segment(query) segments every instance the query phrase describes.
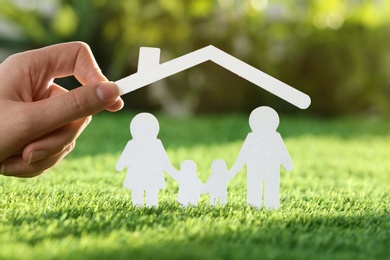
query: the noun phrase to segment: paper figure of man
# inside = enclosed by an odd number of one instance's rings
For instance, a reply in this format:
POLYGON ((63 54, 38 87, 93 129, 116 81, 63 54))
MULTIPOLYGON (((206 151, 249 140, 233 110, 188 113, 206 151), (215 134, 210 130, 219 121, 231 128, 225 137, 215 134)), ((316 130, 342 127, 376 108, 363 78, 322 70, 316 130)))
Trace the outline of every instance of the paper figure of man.
POLYGON ((249 118, 249 124, 252 131, 247 136, 238 155, 235 163, 230 171, 233 174, 237 174, 245 164, 247 168, 247 204, 258 208, 262 206, 262 185, 264 181, 264 207, 268 209, 275 209, 279 207, 280 177, 280 165, 283 165, 285 169, 289 171, 293 169, 293 164, 280 134, 276 131, 279 124, 279 117, 276 111, 269 107, 265 106, 261 106, 252 111, 249 118))
POLYGON ((200 198, 203 188, 203 184, 200 180, 197 174, 197 166, 195 162, 191 160, 186 160, 181 163, 180 167, 180 171, 169 172, 168 174, 178 182, 179 186, 177 200, 183 207, 192 206, 196 206, 200 198))
POLYGON ((134 117, 130 124, 130 132, 133 139, 128 142, 117 163, 116 168, 120 172, 127 166, 127 173, 124 183, 124 187, 132 191, 132 204, 135 206, 144 206, 144 194, 147 207, 158 205, 158 194, 160 189, 166 188, 166 185, 163 172, 173 171, 174 169, 171 164, 161 141, 157 137, 159 130, 159 124, 157 120, 152 114, 146 113, 140 113, 134 117))
POLYGON ((228 172, 225 160, 219 159, 215 159, 212 163, 211 167, 212 173, 205 184, 204 191, 210 195, 210 204, 213 206, 217 205, 219 200, 220 205, 225 205, 227 202, 227 189, 229 181, 235 176, 229 172, 228 172))

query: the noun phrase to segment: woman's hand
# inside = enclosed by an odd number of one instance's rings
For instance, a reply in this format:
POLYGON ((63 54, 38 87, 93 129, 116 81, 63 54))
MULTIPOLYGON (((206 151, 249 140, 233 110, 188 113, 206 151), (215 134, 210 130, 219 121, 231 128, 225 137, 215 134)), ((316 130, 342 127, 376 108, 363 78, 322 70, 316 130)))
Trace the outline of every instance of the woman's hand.
POLYGON ((73 42, 50 46, 45 48, 29 51, 13 55, 0 64, 0 173, 7 176, 32 177, 40 174, 54 165, 66 156, 75 146, 76 139, 89 123, 92 115, 105 109, 112 112, 120 110, 123 106, 123 102, 120 98, 117 86, 113 83, 109 82, 101 72, 87 44, 77 42, 73 42), (53 82, 54 79, 72 75, 84 86, 71 91, 68 91, 53 82))

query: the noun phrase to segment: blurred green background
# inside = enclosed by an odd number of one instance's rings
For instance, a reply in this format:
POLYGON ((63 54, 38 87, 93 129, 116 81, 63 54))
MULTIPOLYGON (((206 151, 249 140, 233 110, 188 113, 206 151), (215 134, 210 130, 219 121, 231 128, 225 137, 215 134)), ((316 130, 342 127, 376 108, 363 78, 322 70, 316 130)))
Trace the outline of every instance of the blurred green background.
MULTIPOLYGON (((250 64, 311 96, 313 105, 303 112, 212 63, 206 63, 158 82, 153 85, 124 96, 127 108, 135 110, 160 110, 175 114, 231 112, 249 111, 260 105, 272 105, 278 112, 303 113, 324 116, 335 116, 352 114, 382 116, 390 115, 390 1, 382 0, 311 0, 288 1, 276 0, 98 0, 0 0, 0 59, 3 60, 12 53, 62 42, 78 40, 89 44, 100 66, 107 77, 114 81, 135 72, 137 68, 139 46, 161 47, 161 63, 211 44, 250 64)), ((79 85, 74 79, 68 78, 59 82, 70 89, 79 85)))

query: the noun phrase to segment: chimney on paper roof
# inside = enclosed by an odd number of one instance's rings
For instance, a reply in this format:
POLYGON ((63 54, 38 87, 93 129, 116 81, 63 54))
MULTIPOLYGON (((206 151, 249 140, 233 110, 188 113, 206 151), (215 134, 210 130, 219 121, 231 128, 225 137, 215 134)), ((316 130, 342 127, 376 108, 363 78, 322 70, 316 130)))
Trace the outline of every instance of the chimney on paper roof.
POLYGON ((140 48, 138 66, 138 71, 142 71, 150 69, 152 69, 160 64, 160 49, 158 48, 146 47, 142 47, 140 48))

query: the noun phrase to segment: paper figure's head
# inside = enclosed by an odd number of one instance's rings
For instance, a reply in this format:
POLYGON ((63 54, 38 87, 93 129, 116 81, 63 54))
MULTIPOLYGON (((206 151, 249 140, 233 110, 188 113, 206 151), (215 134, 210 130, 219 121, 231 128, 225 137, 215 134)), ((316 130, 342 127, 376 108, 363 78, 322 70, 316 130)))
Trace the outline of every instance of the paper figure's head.
POLYGON ((211 166, 212 172, 218 172, 216 173, 222 172, 226 172, 227 170, 227 166, 225 161, 221 159, 217 159, 213 161, 211 166))
POLYGON ((197 166, 195 162, 191 160, 186 160, 182 162, 180 166, 180 171, 184 173, 196 173, 197 169, 197 166))
POLYGON ((130 132, 134 140, 135 139, 147 139, 156 138, 159 132, 159 125, 158 121, 152 114, 148 113, 141 113, 136 115, 133 119, 130 124, 130 132))
POLYGON ((270 131, 274 131, 278 128, 279 122, 279 117, 276 111, 273 109, 264 105, 253 110, 250 115, 249 120, 249 125, 253 132, 270 131))

